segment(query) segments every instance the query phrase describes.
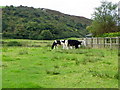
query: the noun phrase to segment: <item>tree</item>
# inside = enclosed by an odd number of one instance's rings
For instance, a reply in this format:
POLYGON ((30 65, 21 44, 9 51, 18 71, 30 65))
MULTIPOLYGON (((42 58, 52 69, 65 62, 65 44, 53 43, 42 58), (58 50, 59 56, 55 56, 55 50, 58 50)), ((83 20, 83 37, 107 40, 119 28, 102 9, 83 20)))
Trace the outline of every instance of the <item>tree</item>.
POLYGON ((88 30, 96 36, 96 35, 100 35, 106 33, 113 32, 117 32, 118 31, 117 26, 118 19, 117 8, 117 4, 113 4, 110 2, 105 2, 107 1, 103 2, 100 3, 102 3, 100 7, 96 8, 95 7, 95 11, 92 16, 93 21, 91 26, 86 28, 88 29, 86 30, 88 30))
POLYGON ((48 30, 43 30, 40 35, 39 38, 46 40, 50 40, 54 38, 53 37, 52 33, 48 30))

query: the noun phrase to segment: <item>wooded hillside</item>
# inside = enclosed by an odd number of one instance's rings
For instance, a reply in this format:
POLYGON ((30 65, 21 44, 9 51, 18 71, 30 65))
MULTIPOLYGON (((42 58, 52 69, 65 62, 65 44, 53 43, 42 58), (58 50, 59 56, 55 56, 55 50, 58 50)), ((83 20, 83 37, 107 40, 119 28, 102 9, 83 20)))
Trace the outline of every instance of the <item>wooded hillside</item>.
POLYGON ((24 39, 58 39, 62 38, 77 37, 84 37, 88 32, 86 29, 87 26, 91 24, 91 20, 84 17, 75 16, 64 14, 60 12, 53 10, 46 9, 42 8, 36 8, 24 6, 15 7, 13 6, 7 6, 3 8, 3 14, 2 18, 3 18, 2 22, 3 34, 3 38, 7 38, 24 39))

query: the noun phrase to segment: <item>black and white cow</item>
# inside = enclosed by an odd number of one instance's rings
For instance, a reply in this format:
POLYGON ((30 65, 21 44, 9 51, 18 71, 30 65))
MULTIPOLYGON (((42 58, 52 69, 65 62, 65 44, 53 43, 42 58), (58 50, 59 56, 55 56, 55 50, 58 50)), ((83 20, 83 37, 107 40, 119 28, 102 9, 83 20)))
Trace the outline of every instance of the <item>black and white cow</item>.
POLYGON ((81 45, 85 45, 85 41, 83 40, 79 41, 81 40, 55 40, 52 45, 52 49, 55 49, 53 48, 59 46, 57 45, 62 45, 63 47, 63 49, 67 49, 75 47, 75 49, 79 48, 81 45))

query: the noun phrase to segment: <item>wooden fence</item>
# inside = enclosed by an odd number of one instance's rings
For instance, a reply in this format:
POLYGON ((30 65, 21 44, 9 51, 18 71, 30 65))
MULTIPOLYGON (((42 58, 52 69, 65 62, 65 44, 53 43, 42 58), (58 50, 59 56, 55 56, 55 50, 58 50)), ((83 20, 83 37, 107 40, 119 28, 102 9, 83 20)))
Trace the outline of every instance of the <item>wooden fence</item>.
POLYGON ((86 41, 86 45, 87 47, 96 48, 120 48, 120 37, 107 37, 103 38, 101 37, 97 37, 95 38, 82 38, 79 40, 85 40, 86 41))

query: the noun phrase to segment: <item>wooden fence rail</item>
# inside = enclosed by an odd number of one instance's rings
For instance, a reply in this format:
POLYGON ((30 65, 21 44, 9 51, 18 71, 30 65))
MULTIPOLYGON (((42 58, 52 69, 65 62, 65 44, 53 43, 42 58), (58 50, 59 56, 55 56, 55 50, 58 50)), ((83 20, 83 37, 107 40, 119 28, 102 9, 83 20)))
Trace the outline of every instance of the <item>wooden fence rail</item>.
POLYGON ((87 47, 98 48, 120 48, 120 37, 107 37, 103 38, 101 37, 97 37, 95 38, 80 38, 80 40, 85 40, 86 41, 86 45, 87 47))

